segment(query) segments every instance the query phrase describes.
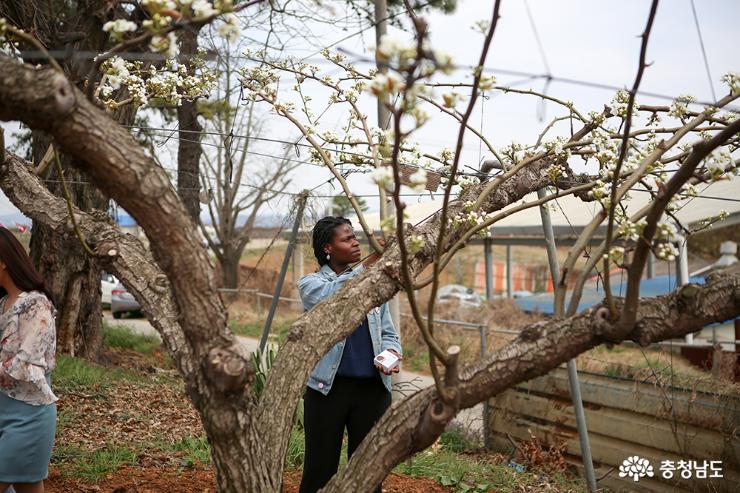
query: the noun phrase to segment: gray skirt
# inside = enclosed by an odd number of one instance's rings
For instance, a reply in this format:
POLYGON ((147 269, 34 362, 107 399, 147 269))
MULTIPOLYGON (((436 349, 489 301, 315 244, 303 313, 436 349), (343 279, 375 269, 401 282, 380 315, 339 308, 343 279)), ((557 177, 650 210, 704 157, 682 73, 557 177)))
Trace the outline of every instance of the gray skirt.
POLYGON ((48 466, 50 461, 54 440, 57 410, 55 404, 43 405, 33 405, 12 398, 0 391, 0 483, 32 483, 44 480, 48 477, 48 466))

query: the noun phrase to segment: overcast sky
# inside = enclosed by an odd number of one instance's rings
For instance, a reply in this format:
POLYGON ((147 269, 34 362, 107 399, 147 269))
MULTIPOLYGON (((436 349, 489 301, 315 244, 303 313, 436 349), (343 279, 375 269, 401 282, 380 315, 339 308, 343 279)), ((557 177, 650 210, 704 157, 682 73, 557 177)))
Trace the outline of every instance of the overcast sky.
MULTIPOLYGON (((585 0, 528 0, 529 6, 541 40, 546 61, 552 76, 590 81, 617 87, 631 87, 636 73, 640 46, 639 34, 644 30, 651 1, 629 0, 621 2, 585 0)), ((703 101, 713 100, 689 0, 664 0, 659 6, 649 44, 647 59, 651 64, 645 73, 641 86, 643 91, 675 96, 688 93, 703 101)), ((740 14, 740 3, 736 0, 696 0, 697 13, 704 40, 713 85, 718 98, 726 93, 726 87, 718 81, 728 71, 740 71, 740 30, 736 27, 740 14)), ((486 63, 487 67, 541 74, 547 71, 528 17, 524 0, 509 0, 502 3, 501 16, 486 63)), ((532 143, 545 125, 538 118, 539 101, 531 97, 498 94, 478 104, 471 120, 498 148, 513 142, 532 143)), ((457 12, 452 15, 432 14, 427 16, 430 25, 432 45, 450 53, 458 65, 472 65, 477 62, 483 37, 470 28, 477 20, 490 19, 493 2, 482 0, 460 0, 457 12)), ((582 113, 600 109, 613 98, 614 91, 586 87, 554 80, 547 89, 550 95, 573 101, 582 113)), ((456 130, 447 116, 434 114, 433 120, 415 135, 424 150, 436 152, 445 147, 454 147, 456 130)), ((330 177, 329 172, 316 167, 304 168, 294 178, 290 189, 296 191, 319 184, 330 177)), ((374 40, 372 29, 336 45, 352 53, 368 55, 374 40)), ((479 151, 478 142, 467 138, 463 162, 474 166, 488 155, 479 151)), ((295 132, 275 115, 269 115, 270 136, 294 137, 295 132)), ((351 188, 359 193, 375 194, 377 189, 365 176, 353 175, 350 179, 351 188)), ((316 30, 328 45, 352 33, 317 26, 316 30)), ((17 211, 0 192, 0 216, 17 211)), ((517 87, 543 90, 544 80, 540 77, 517 87)), ((315 51, 313 47, 293 46, 290 52, 300 57, 315 51)), ((545 107, 545 118, 552 118, 564 112, 552 104, 545 107)), ((668 104, 667 100, 639 95, 638 102, 668 104)), ((276 213, 284 212, 290 200, 284 199, 271 205, 276 213)), ((498 74, 499 83, 522 81, 523 77, 498 74)), ((316 192, 327 195, 337 193, 338 189, 326 184, 316 192)), ((326 124, 336 127, 341 123, 341 114, 332 114, 326 124)), ((362 101, 374 121, 374 103, 368 98, 362 101)), ((3 128, 17 130, 17 123, 4 123, 3 128)), ((377 208, 377 199, 368 198, 372 209, 377 208)), ((391 33, 403 37, 408 35, 391 28, 391 33)))

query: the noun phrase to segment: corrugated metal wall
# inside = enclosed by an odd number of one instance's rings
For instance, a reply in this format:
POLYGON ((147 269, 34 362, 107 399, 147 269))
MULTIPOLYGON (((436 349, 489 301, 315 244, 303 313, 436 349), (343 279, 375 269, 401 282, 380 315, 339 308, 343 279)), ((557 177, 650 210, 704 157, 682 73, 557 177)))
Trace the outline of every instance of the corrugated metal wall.
MULTIPOLYGON (((630 380, 580 372, 580 380, 597 477, 607 475, 598 484, 613 491, 685 492, 704 491, 733 492, 740 491, 740 396, 715 395, 670 387, 666 388, 630 380), (676 470, 672 480, 664 479, 659 468, 663 460, 722 461, 723 479, 682 479, 676 470), (639 482, 619 477, 619 466, 625 458, 635 455, 649 459, 655 471, 654 478, 643 478, 639 482)), ((492 399, 490 427, 494 446, 501 450, 512 450, 510 437, 517 441, 530 440, 529 430, 546 445, 564 440, 569 458, 577 463, 580 458, 580 450, 566 372, 563 368, 525 383, 492 399)))

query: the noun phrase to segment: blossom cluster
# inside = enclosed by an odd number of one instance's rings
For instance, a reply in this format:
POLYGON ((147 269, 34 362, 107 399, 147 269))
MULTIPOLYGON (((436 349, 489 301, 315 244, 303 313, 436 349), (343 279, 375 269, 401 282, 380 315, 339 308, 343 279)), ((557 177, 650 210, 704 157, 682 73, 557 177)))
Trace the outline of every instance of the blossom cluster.
POLYGON ((152 106, 178 106, 182 100, 193 100, 207 95, 215 84, 216 76, 213 71, 201 67, 200 71, 193 75, 189 74, 185 67, 169 60, 159 69, 151 65, 146 67, 141 61, 127 61, 119 57, 114 57, 103 62, 102 69, 104 75, 99 88, 99 95, 102 101, 112 109, 122 104, 116 100, 117 93, 120 89, 125 88, 132 103, 141 106, 147 105, 152 106))
POLYGON ((654 252, 657 259, 664 260, 673 261, 678 257, 679 253, 678 249, 670 242, 662 242, 655 245, 654 252))

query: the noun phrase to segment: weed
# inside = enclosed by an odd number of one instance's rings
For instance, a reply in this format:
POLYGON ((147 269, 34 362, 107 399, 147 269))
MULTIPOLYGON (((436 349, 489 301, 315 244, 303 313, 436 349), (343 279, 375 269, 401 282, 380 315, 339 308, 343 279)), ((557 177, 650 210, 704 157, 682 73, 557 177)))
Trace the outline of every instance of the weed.
POLYGON ((134 464, 137 458, 136 453, 128 447, 106 444, 104 448, 91 451, 75 446, 58 444, 55 448, 52 457, 52 462, 56 464, 62 474, 95 482, 102 480, 105 476, 117 470, 120 466, 134 464))
POLYGON ((205 436, 196 437, 192 436, 187 436, 170 446, 170 450, 180 453, 180 462, 182 466, 189 468, 199 465, 209 465, 211 460, 211 453, 210 446, 205 436))
POLYGON ((148 335, 137 333, 129 327, 125 325, 112 325, 104 324, 103 331, 104 342, 106 346, 125 349, 129 349, 142 354, 151 354, 162 345, 159 338, 153 335, 148 335))
POLYGON ((141 377, 131 372, 115 368, 107 368, 90 362, 84 359, 72 357, 60 354, 57 358, 57 365, 52 374, 53 387, 68 391, 82 390, 87 391, 93 391, 110 386, 113 383, 120 380, 131 380, 140 381, 141 377))

